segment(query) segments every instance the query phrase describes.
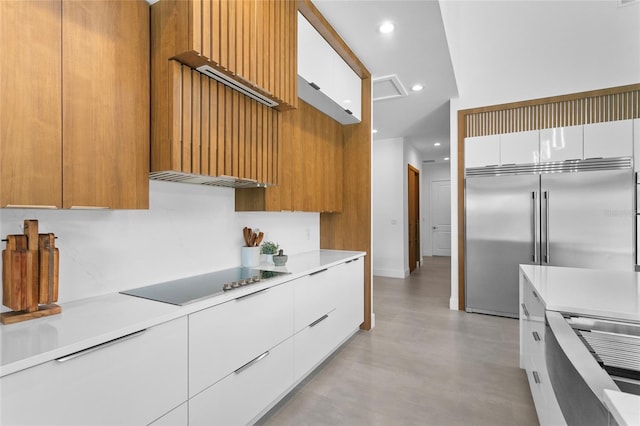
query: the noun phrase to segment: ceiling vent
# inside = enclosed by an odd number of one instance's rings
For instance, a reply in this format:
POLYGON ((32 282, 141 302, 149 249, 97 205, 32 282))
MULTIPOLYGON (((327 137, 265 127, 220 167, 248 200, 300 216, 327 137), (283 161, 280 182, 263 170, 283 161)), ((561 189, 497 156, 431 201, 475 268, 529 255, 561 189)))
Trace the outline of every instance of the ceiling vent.
POLYGON ((373 101, 392 99, 404 97, 408 96, 408 93, 396 75, 390 75, 388 76, 378 77, 373 79, 373 101))

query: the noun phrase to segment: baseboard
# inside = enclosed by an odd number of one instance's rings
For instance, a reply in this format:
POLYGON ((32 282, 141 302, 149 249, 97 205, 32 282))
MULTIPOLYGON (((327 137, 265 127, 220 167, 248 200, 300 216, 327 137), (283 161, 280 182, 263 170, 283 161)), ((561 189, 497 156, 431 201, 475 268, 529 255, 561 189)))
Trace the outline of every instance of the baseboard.
POLYGON ((408 269, 403 271, 404 270, 392 269, 383 269, 373 268, 373 275, 376 276, 392 278, 397 278, 402 279, 406 278, 409 274, 408 269))
POLYGON ((451 297, 449 302, 449 306, 450 310, 459 310, 458 303, 458 298, 451 297))

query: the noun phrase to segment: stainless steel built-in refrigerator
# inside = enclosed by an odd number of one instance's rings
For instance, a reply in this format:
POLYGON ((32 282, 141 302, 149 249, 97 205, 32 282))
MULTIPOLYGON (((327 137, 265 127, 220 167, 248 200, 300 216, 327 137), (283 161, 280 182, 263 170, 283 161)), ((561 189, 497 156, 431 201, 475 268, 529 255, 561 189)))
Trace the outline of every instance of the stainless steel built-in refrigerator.
POLYGON ((572 161, 554 164, 467 169, 465 182, 466 288, 466 311, 518 317, 518 264, 529 264, 627 270, 633 270, 635 262, 634 245, 634 184, 631 159, 617 159, 572 161))

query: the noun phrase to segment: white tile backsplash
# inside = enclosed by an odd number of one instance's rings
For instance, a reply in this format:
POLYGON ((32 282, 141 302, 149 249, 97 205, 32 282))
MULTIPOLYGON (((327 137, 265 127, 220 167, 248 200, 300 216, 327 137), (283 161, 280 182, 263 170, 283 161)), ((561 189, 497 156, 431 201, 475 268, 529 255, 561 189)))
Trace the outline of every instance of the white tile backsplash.
POLYGON ((298 212, 238 213, 234 212, 235 194, 234 189, 163 182, 150 181, 150 210, 64 210, 0 209, 0 232, 2 239, 8 234, 22 233, 23 219, 38 219, 40 233, 53 232, 58 237, 56 244, 60 250, 60 279, 59 302, 66 302, 192 275, 233 267, 240 265, 240 248, 243 244, 242 227, 247 226, 265 231, 265 240, 277 241, 286 252, 292 254, 319 249, 319 214, 298 212))

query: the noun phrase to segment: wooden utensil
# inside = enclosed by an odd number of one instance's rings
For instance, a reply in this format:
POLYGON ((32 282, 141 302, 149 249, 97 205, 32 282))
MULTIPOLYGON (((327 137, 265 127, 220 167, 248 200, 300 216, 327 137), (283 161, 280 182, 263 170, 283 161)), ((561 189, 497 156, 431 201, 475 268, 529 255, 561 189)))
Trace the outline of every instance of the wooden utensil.
POLYGON ((264 237, 264 233, 260 231, 255 242, 255 246, 259 246, 261 243, 264 237))
POLYGON ((3 304, 13 310, 32 312, 37 310, 38 302, 38 289, 34 286, 35 282, 33 274, 34 270, 34 257, 32 252, 28 250, 27 236, 23 235, 9 235, 7 238, 7 247, 3 252, 3 274, 3 304))

